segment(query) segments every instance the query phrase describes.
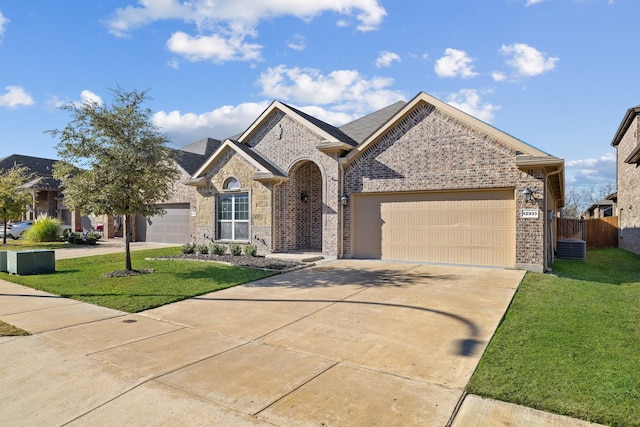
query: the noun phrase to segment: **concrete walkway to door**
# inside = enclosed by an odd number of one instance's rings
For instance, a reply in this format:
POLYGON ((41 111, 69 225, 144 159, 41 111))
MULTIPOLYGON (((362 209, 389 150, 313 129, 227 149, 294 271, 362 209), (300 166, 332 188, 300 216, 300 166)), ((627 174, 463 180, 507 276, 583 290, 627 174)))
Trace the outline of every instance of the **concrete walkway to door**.
MULTIPOLYGON (((452 422, 467 383, 522 278, 524 272, 415 264, 340 260, 243 285, 136 314, 129 314, 66 299, 0 280, 0 319, 34 333, 28 337, 0 337, 0 388, 2 395, 0 418, 4 426, 33 425, 111 426, 116 425, 281 425, 285 426, 318 425, 444 426, 452 422)), ((472 425, 491 425, 493 415, 472 425)), ((493 410, 482 402, 471 401, 486 412, 493 410)), ((463 403, 461 414, 469 413, 463 403)))

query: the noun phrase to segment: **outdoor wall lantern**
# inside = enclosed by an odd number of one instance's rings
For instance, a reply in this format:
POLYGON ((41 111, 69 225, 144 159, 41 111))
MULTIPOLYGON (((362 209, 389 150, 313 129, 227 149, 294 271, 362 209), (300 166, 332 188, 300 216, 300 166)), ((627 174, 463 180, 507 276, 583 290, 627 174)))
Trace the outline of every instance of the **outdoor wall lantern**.
POLYGON ((526 187, 521 193, 523 196, 526 204, 528 204, 531 202, 536 203, 536 200, 533 192, 530 188, 526 187))
POLYGON ((348 204, 348 196, 345 192, 341 198, 341 202, 343 206, 347 206, 348 204))
POLYGON ((305 191, 303 191, 300 196, 300 200, 304 203, 305 203, 309 200, 309 196, 307 192, 305 191))

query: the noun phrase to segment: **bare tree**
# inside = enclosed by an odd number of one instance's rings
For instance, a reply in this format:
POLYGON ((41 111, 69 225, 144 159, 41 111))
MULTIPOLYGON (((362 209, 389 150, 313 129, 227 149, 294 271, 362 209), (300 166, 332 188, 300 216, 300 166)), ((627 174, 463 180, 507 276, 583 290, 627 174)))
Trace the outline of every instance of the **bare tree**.
POLYGON ((604 199, 615 192, 615 183, 610 183, 591 184, 586 187, 579 187, 574 184, 567 187, 565 194, 565 206, 562 211, 562 216, 566 218, 579 218, 586 215, 586 212, 590 206, 604 199))

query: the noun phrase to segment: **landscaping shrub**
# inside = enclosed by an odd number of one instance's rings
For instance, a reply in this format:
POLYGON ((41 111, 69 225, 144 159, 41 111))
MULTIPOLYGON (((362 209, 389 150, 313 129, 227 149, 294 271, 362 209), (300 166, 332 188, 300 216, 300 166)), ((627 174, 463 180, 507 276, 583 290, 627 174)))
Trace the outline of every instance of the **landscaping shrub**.
POLYGON ((196 244, 194 243, 187 243, 182 246, 181 250, 183 254, 194 254, 196 249, 196 244))
POLYGON ((201 254, 204 255, 208 254, 209 253, 209 249, 207 245, 205 244, 199 244, 201 245, 197 245, 196 252, 201 254))
POLYGON ((234 243, 229 246, 229 252, 234 256, 240 256, 242 253, 242 249, 240 245, 234 243))
POLYGON ((25 231, 22 237, 26 240, 37 242, 54 242, 59 240, 59 233, 61 222, 57 219, 44 216, 35 221, 31 229, 25 231))
POLYGON ((222 255, 226 254, 227 250, 227 248, 225 245, 217 243, 214 243, 211 247, 211 252, 215 255, 222 255))
POLYGON ((89 231, 86 236, 87 240, 91 239, 96 241, 100 240, 101 236, 100 233, 99 233, 95 231, 89 231))
POLYGON ((96 244, 99 237, 99 235, 97 239, 95 236, 90 236, 91 233, 88 233, 86 238, 83 235, 83 233, 77 232, 72 232, 74 233, 70 233, 68 238, 67 239, 68 242, 74 244, 85 244, 94 245, 96 244))
POLYGON ((244 251, 245 255, 249 256, 254 257, 257 255, 257 245, 253 244, 247 244, 246 246, 245 244, 244 251))

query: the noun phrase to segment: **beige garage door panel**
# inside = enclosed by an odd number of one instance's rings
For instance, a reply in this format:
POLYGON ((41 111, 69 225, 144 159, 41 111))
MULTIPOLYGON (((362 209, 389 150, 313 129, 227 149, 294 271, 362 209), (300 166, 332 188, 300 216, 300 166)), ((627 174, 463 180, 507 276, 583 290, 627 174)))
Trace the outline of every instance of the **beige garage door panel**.
POLYGON ((443 193, 418 193, 387 195, 360 195, 355 198, 354 245, 354 255, 358 257, 373 258, 498 266, 513 266, 515 259, 515 209, 512 190, 507 191, 443 193))

